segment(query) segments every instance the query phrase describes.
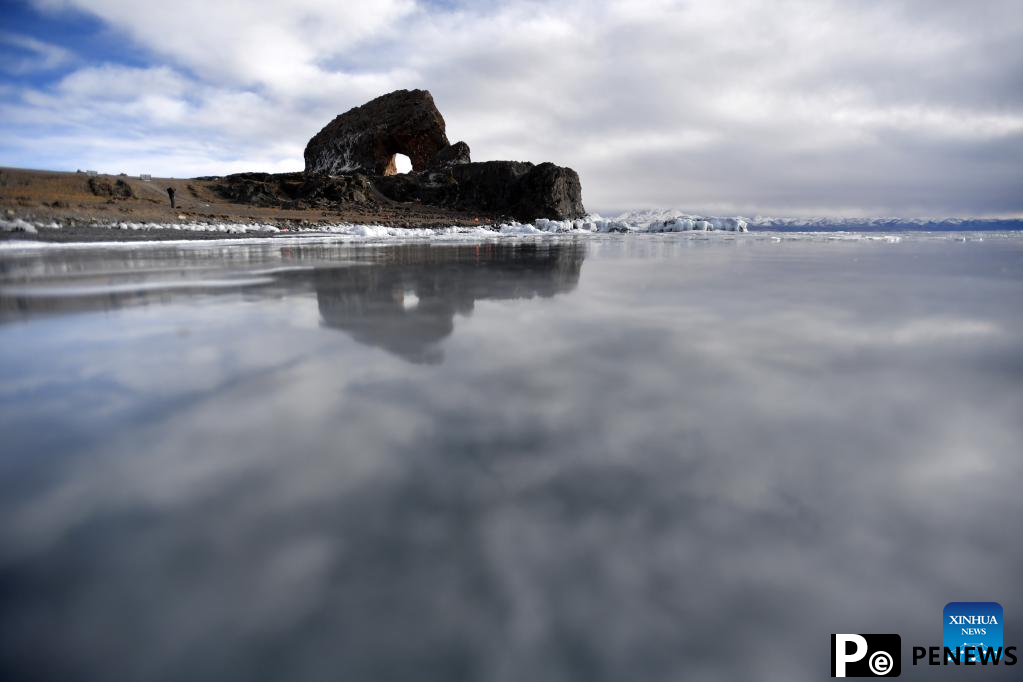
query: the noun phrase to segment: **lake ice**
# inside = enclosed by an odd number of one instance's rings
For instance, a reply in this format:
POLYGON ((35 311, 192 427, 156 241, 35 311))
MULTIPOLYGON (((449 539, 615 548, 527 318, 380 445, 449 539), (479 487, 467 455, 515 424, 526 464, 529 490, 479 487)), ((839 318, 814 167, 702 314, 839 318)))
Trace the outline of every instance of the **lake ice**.
MULTIPOLYGON (((942 608, 949 601, 999 601, 1010 619, 1023 612, 1019 588, 1023 409, 1023 234, 688 234, 480 239, 457 243, 343 243, 334 238, 72 248, 9 244, 0 257, 0 678, 45 677, 80 680, 520 680, 817 679, 827 667, 831 632, 899 632, 905 645, 940 646, 942 608)), ((953 677, 953 670, 914 667, 904 658, 903 678, 953 677)), ((984 676, 1010 680, 1013 668, 998 667, 984 676)))

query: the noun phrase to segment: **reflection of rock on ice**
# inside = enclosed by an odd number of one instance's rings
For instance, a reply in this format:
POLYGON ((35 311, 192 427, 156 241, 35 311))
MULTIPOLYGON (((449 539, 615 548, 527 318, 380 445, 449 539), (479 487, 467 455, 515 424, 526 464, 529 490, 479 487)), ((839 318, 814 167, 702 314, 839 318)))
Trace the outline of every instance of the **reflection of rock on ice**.
POLYGON ((320 314, 325 325, 345 332, 358 342, 382 348, 412 362, 438 364, 443 358, 439 343, 453 332, 455 314, 469 315, 478 299, 496 300, 553 296, 573 290, 577 284, 585 251, 582 244, 523 243, 511 245, 486 244, 440 249, 426 245, 411 245, 387 251, 387 261, 336 269, 316 270, 314 281, 320 314))

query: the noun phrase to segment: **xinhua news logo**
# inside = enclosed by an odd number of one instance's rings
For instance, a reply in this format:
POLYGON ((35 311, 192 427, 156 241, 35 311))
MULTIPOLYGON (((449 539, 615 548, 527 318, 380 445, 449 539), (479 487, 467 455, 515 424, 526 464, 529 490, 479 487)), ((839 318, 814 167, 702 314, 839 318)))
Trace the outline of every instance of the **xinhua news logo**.
POLYGON ((1003 649, 1003 608, 996 602, 950 602, 943 609, 943 647, 946 653, 946 662, 954 662, 954 652, 959 649, 959 655, 964 663, 973 664, 982 658, 989 658, 988 651, 1000 653, 1003 649))
POLYGON ((901 637, 897 634, 831 634, 831 677, 899 677, 901 670, 901 637))

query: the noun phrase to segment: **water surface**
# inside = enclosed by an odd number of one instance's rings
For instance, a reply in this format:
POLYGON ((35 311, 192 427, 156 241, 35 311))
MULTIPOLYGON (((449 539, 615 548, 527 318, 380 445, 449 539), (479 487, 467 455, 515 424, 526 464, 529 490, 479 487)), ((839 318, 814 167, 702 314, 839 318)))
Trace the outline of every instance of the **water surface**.
MULTIPOLYGON (((949 601, 999 601, 1006 611, 1006 645, 1020 643, 1023 497, 1023 239, 846 241, 664 236, 451 245, 352 245, 308 242, 5 251, 0 261, 0 678, 49 680, 587 680, 808 680, 828 678, 830 632, 897 632, 903 636, 903 677, 955 679, 962 671, 911 667, 909 646, 941 646, 941 609, 949 601)), ((976 674, 1009 680, 1013 667, 976 674)))

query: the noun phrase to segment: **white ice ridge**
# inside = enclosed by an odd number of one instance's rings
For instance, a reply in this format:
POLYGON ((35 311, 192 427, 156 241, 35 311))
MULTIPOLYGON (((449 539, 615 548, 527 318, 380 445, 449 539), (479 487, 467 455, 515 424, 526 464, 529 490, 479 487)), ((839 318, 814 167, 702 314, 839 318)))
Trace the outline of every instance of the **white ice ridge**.
MULTIPOLYGON (((634 221, 622 218, 606 219, 598 214, 590 214, 580 219, 562 220, 537 219, 532 223, 509 222, 495 226, 455 226, 439 228, 410 228, 349 224, 314 225, 287 228, 269 224, 200 222, 162 223, 121 222, 92 224, 91 228, 105 228, 115 231, 135 231, 168 230, 186 232, 212 232, 230 234, 329 234, 357 238, 380 239, 421 239, 425 237, 469 238, 558 234, 619 233, 713 231, 747 232, 747 222, 739 218, 709 217, 677 215, 664 219, 648 221, 634 221)), ((0 231, 37 232, 37 227, 55 229, 60 227, 55 223, 35 225, 20 218, 12 221, 0 219, 0 231)))
MULTIPOLYGON (((696 215, 673 209, 624 212, 613 218, 605 218, 598 214, 591 214, 575 220, 538 219, 530 223, 508 222, 500 225, 427 228, 407 228, 343 223, 324 225, 309 224, 286 226, 259 223, 195 222, 152 223, 132 222, 91 223, 88 227, 132 231, 167 230, 186 232, 204 232, 269 236, 327 234, 354 239, 421 239, 425 238, 470 239, 568 234, 698 232, 719 232, 742 233, 750 230, 815 232, 906 231, 1023 230, 1023 219, 979 219, 824 218, 809 219, 756 217, 752 218, 696 215)), ((60 224, 10 217, 0 219, 0 232, 36 232, 40 229, 60 229, 60 224)))
MULTIPOLYGON (((1023 218, 900 217, 776 217, 756 215, 752 217, 738 217, 734 219, 744 222, 752 230, 789 230, 810 232, 819 231, 901 231, 1016 230, 1023 229, 1023 218)), ((661 221, 671 221, 681 216, 713 223, 728 219, 712 218, 701 218, 676 209, 653 209, 627 212, 617 216, 616 220, 634 225, 650 224, 661 221)))
MULTIPOLYGON (((950 231, 883 233, 868 228, 856 231, 840 230, 765 230, 739 235, 750 231, 748 222, 741 218, 693 216, 670 211, 624 214, 610 220, 594 213, 577 220, 558 220, 539 219, 531 223, 511 222, 494 226, 455 226, 432 228, 406 228, 377 225, 340 224, 288 226, 252 223, 212 223, 208 222, 152 223, 123 222, 89 224, 91 230, 107 228, 111 234, 110 240, 82 242, 40 242, 27 239, 0 240, 0 250, 7 253, 44 247, 61 248, 132 248, 150 245, 191 245, 238 244, 288 241, 296 243, 318 241, 329 243, 343 242, 373 244, 384 242, 476 242, 512 239, 602 238, 612 233, 663 238, 665 233, 685 233, 696 239, 784 242, 799 240, 834 241, 882 241, 895 244, 911 234, 913 239, 971 241, 981 241, 985 238, 1023 239, 1023 230, 950 231), (116 232, 125 231, 176 231, 182 233, 182 240, 167 240, 166 232, 157 240, 119 241, 116 232), (184 237, 187 232, 221 233, 230 239, 189 240, 184 237)), ((0 219, 0 231, 34 233, 44 230, 61 228, 57 223, 31 222, 20 218, 0 219)))
POLYGON ((705 232, 716 231, 745 232, 749 231, 750 221, 741 217, 724 217, 693 215, 674 209, 656 210, 650 210, 627 212, 619 215, 610 222, 630 228, 622 231, 669 232, 681 232, 696 231, 705 232))
POLYGON ((560 221, 544 219, 538 219, 531 224, 521 224, 515 223, 501 226, 501 234, 585 233, 631 233, 686 232, 693 231, 708 232, 715 231, 748 232, 748 223, 741 218, 723 217, 706 217, 686 215, 678 215, 652 220, 633 219, 629 216, 623 216, 613 219, 606 219, 595 213, 581 219, 560 221))

